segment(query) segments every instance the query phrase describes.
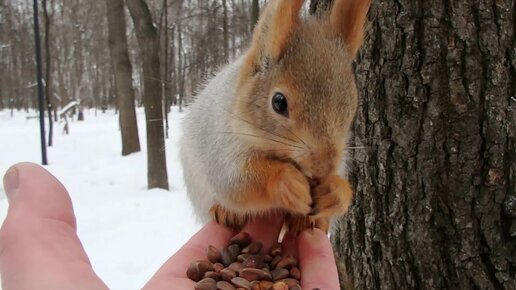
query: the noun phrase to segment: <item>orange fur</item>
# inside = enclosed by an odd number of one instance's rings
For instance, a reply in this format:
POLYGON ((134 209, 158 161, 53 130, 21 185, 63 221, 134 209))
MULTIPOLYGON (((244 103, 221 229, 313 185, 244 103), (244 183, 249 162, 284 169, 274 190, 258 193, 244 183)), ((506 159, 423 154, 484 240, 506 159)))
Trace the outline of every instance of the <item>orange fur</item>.
POLYGON ((310 206, 312 202, 310 194, 310 187, 305 176, 292 165, 288 163, 281 162, 262 157, 257 157, 250 160, 248 165, 254 173, 254 182, 250 182, 246 187, 236 189, 236 192, 231 195, 236 197, 231 202, 229 209, 219 205, 214 205, 210 211, 212 218, 221 224, 226 225, 234 229, 238 229, 244 226, 247 222, 249 218, 246 212, 258 212, 277 208, 281 208, 293 213, 308 214, 311 210, 310 206))
POLYGON ((343 179, 339 176, 335 175, 331 175, 323 179, 320 185, 315 188, 313 197, 315 202, 314 215, 315 218, 327 218, 346 213, 353 198, 353 192, 351 186, 348 181, 343 179))
POLYGON ((341 35, 349 49, 350 53, 354 58, 363 42, 365 24, 371 1, 372 0, 336 0, 330 16, 330 22, 334 32, 341 35))
POLYGON ((291 164, 274 160, 261 156, 250 159, 246 170, 250 170, 254 173, 253 176, 254 181, 249 183, 246 187, 238 189, 237 195, 238 199, 234 200, 236 208, 250 208, 257 211, 266 209, 277 208, 284 208, 292 212, 307 214, 311 210, 310 205, 312 201, 310 195, 310 188, 305 176, 291 164))
POLYGON ((291 0, 289 1, 276 1, 277 6, 272 17, 272 20, 267 44, 268 48, 267 50, 274 59, 279 59, 285 50, 287 43, 293 34, 299 22, 299 14, 304 2, 303 0, 291 0))
POLYGON ((284 52, 288 42, 295 30, 299 22, 299 14, 305 0, 292 0, 286 1, 276 0, 272 0, 272 3, 268 3, 262 12, 259 20, 254 30, 251 46, 246 56, 246 64, 242 69, 242 75, 248 77, 260 63, 261 58, 265 56, 277 60, 284 52))
POLYGON ((210 210, 210 214, 213 220, 214 220, 219 224, 223 225, 229 228, 239 231, 248 223, 248 216, 244 214, 240 214, 229 211, 220 205, 213 205, 210 210))

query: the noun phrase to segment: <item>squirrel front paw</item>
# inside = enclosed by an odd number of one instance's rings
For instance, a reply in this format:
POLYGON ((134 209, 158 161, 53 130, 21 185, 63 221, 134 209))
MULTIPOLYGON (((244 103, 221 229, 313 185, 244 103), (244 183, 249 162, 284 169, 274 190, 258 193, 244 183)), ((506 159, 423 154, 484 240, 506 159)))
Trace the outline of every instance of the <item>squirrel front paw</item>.
POLYGON ((268 183, 267 189, 269 193, 278 206, 284 208, 293 213, 308 214, 311 210, 312 199, 310 193, 310 186, 306 177, 300 171, 290 164, 285 164, 271 177, 268 183))
POLYGON ((353 198, 353 194, 351 186, 348 181, 343 179, 339 176, 335 175, 331 175, 323 179, 321 183, 315 188, 313 197, 314 199, 315 207, 311 215, 312 216, 317 219, 341 215, 346 213, 350 204, 351 204, 353 198))
POLYGON ((329 218, 319 218, 317 219, 309 217, 305 215, 300 215, 291 215, 287 216, 286 221, 288 228, 289 232, 297 236, 307 229, 316 228, 320 229, 328 234, 329 226, 329 222, 330 224, 329 218))

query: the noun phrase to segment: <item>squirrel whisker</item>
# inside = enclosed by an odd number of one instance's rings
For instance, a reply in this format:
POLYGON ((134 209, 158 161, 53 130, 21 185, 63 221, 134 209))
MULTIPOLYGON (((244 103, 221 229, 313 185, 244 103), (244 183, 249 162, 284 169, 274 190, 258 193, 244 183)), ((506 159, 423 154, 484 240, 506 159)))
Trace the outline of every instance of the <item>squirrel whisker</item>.
POLYGON ((303 147, 301 147, 290 144, 280 141, 270 138, 265 138, 261 136, 250 134, 249 133, 233 132, 227 131, 229 132, 218 132, 216 133, 223 134, 231 134, 245 136, 257 138, 259 139, 271 141, 282 144, 286 146, 293 147, 300 149, 303 149, 303 147))

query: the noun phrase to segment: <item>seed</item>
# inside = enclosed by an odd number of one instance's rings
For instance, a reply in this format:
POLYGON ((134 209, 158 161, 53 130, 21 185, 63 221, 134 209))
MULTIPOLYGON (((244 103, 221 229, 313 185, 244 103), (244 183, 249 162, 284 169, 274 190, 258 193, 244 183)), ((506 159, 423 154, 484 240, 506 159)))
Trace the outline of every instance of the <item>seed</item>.
POLYGON ((207 250, 207 257, 210 262, 215 263, 222 261, 221 260, 221 255, 219 250, 215 247, 211 245, 210 245, 207 250))
POLYGON ((263 289, 267 290, 271 288, 273 284, 272 282, 268 281, 260 281, 260 285, 261 289, 263 289))
POLYGON ((249 268, 259 268, 259 269, 263 268, 267 266, 265 262, 263 260, 263 256, 261 255, 251 255, 243 262, 242 263, 244 267, 249 268))
POLYGON ((242 263, 238 262, 236 262, 232 263, 232 264, 228 266, 228 269, 233 271, 237 273, 239 273, 244 267, 242 263))
POLYGON ((287 278, 280 281, 281 282, 282 282, 288 285, 288 287, 294 287, 295 285, 299 285, 299 281, 295 279, 289 278, 287 278))
POLYGON ((242 249, 242 253, 245 254, 256 254, 260 252, 263 246, 264 245, 260 242, 253 242, 247 246, 246 247, 242 249))
POLYGON ((289 290, 289 289, 288 285, 283 282, 279 281, 281 282, 277 282, 273 284, 271 290, 289 290))
POLYGON ((196 290, 301 290, 300 282, 301 272, 298 266, 298 260, 292 256, 282 256, 282 249, 280 244, 274 245, 268 254, 260 253, 263 247, 261 242, 252 241, 248 234, 243 233, 235 236, 230 245, 219 250, 213 246, 208 246, 206 250, 206 255, 208 260, 202 260, 196 261, 190 264, 187 270, 187 276, 192 280, 196 282, 195 287, 196 290))
POLYGON ((221 280, 221 276, 220 273, 218 273, 213 271, 209 271, 205 273, 203 278, 211 278, 215 280, 216 281, 217 281, 221 280))
POLYGON ((269 281, 273 281, 272 275, 269 269, 269 268, 265 267, 267 268, 262 268, 262 271, 263 269, 265 275, 264 276, 262 279, 263 280, 269 281))
POLYGON ((218 290, 234 290, 236 289, 231 283, 224 281, 218 281, 216 285, 218 290))
POLYGON ((273 257, 267 254, 266 254, 264 255, 263 256, 264 262, 269 263, 273 260, 273 257))
POLYGON ((270 263, 270 267, 271 269, 276 268, 277 265, 282 258, 281 256, 275 256, 271 262, 270 263))
POLYGON ((297 266, 297 259, 292 256, 289 256, 282 258, 278 263, 275 268, 277 269, 280 268, 284 268, 289 269, 295 266, 297 266))
POLYGON ((275 281, 276 281, 287 278, 289 276, 289 272, 287 269, 281 268, 280 269, 276 269, 272 271, 271 272, 272 276, 272 280, 275 281))
POLYGON ((251 289, 250 287, 250 283, 249 281, 245 279, 240 277, 235 277, 237 278, 233 278, 231 281, 235 286, 249 290, 251 289))
POLYGON ((215 263, 214 266, 215 271, 218 272, 219 272, 224 269, 224 265, 220 263, 215 263))
POLYGON ((235 259, 240 253, 241 255, 241 247, 239 245, 235 244, 230 244, 232 245, 228 246, 228 250, 232 255, 234 258, 235 259))
POLYGON ((237 277, 237 276, 236 272, 226 268, 226 269, 221 270, 220 272, 222 280, 230 282, 233 278, 237 277))
POLYGON ((241 232, 233 237, 230 241, 230 244, 236 244, 240 246, 241 247, 245 247, 251 243, 251 238, 249 234, 245 232, 241 232))
POLYGON ((191 263, 188 269, 187 270, 187 277, 196 282, 200 280, 204 275, 206 272, 210 271, 214 271, 214 268, 212 263, 208 261, 196 261, 192 263, 191 263))
POLYGON ((194 287, 195 290, 217 290, 217 288, 216 281, 210 278, 206 278, 196 283, 194 287))
POLYGON ((239 276, 249 281, 250 282, 257 280, 262 280, 262 279, 265 275, 265 271, 261 270, 262 269, 244 268, 241 272, 240 270, 239 276))
POLYGON ((301 273, 298 267, 292 267, 292 269, 290 271, 290 276, 295 279, 298 280, 302 279, 301 278, 301 273))
POLYGON ((271 256, 278 256, 282 254, 282 249, 281 244, 277 243, 275 244, 274 244, 271 248, 269 252, 271 256))
POLYGON ((246 260, 250 255, 248 254, 241 254, 237 256, 237 260, 238 262, 242 262, 246 260))
POLYGON ((221 260, 223 265, 227 267, 228 266, 235 261, 235 257, 237 256, 233 256, 233 254, 227 249, 229 248, 223 248, 221 252, 221 260))

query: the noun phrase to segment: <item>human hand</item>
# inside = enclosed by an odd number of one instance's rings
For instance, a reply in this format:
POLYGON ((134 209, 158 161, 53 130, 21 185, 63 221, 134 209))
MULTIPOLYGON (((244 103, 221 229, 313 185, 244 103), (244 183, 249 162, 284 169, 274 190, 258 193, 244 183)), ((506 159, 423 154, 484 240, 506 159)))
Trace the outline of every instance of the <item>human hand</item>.
MULTIPOLYGON (((11 168, 4 178, 4 186, 9 203, 8 213, 0 231, 0 269, 3 290, 18 289, 108 289, 106 285, 95 273, 77 235, 75 218, 70 197, 62 184, 43 168, 35 164, 23 163, 11 168)), ((186 269, 192 261, 205 258, 206 247, 210 244, 222 249, 235 233, 214 223, 209 223, 196 234, 160 268, 143 289, 193 289, 194 282, 186 278, 186 269)), ((318 230, 304 232, 298 239, 286 236, 285 247, 292 254, 299 252, 300 267, 303 274, 302 281, 302 289, 318 288, 324 290, 339 289, 337 272, 331 246, 325 234, 318 230)), ((281 226, 281 219, 277 217, 268 217, 252 223, 244 229, 256 240, 262 241, 265 247, 270 247, 275 241, 281 226)))

